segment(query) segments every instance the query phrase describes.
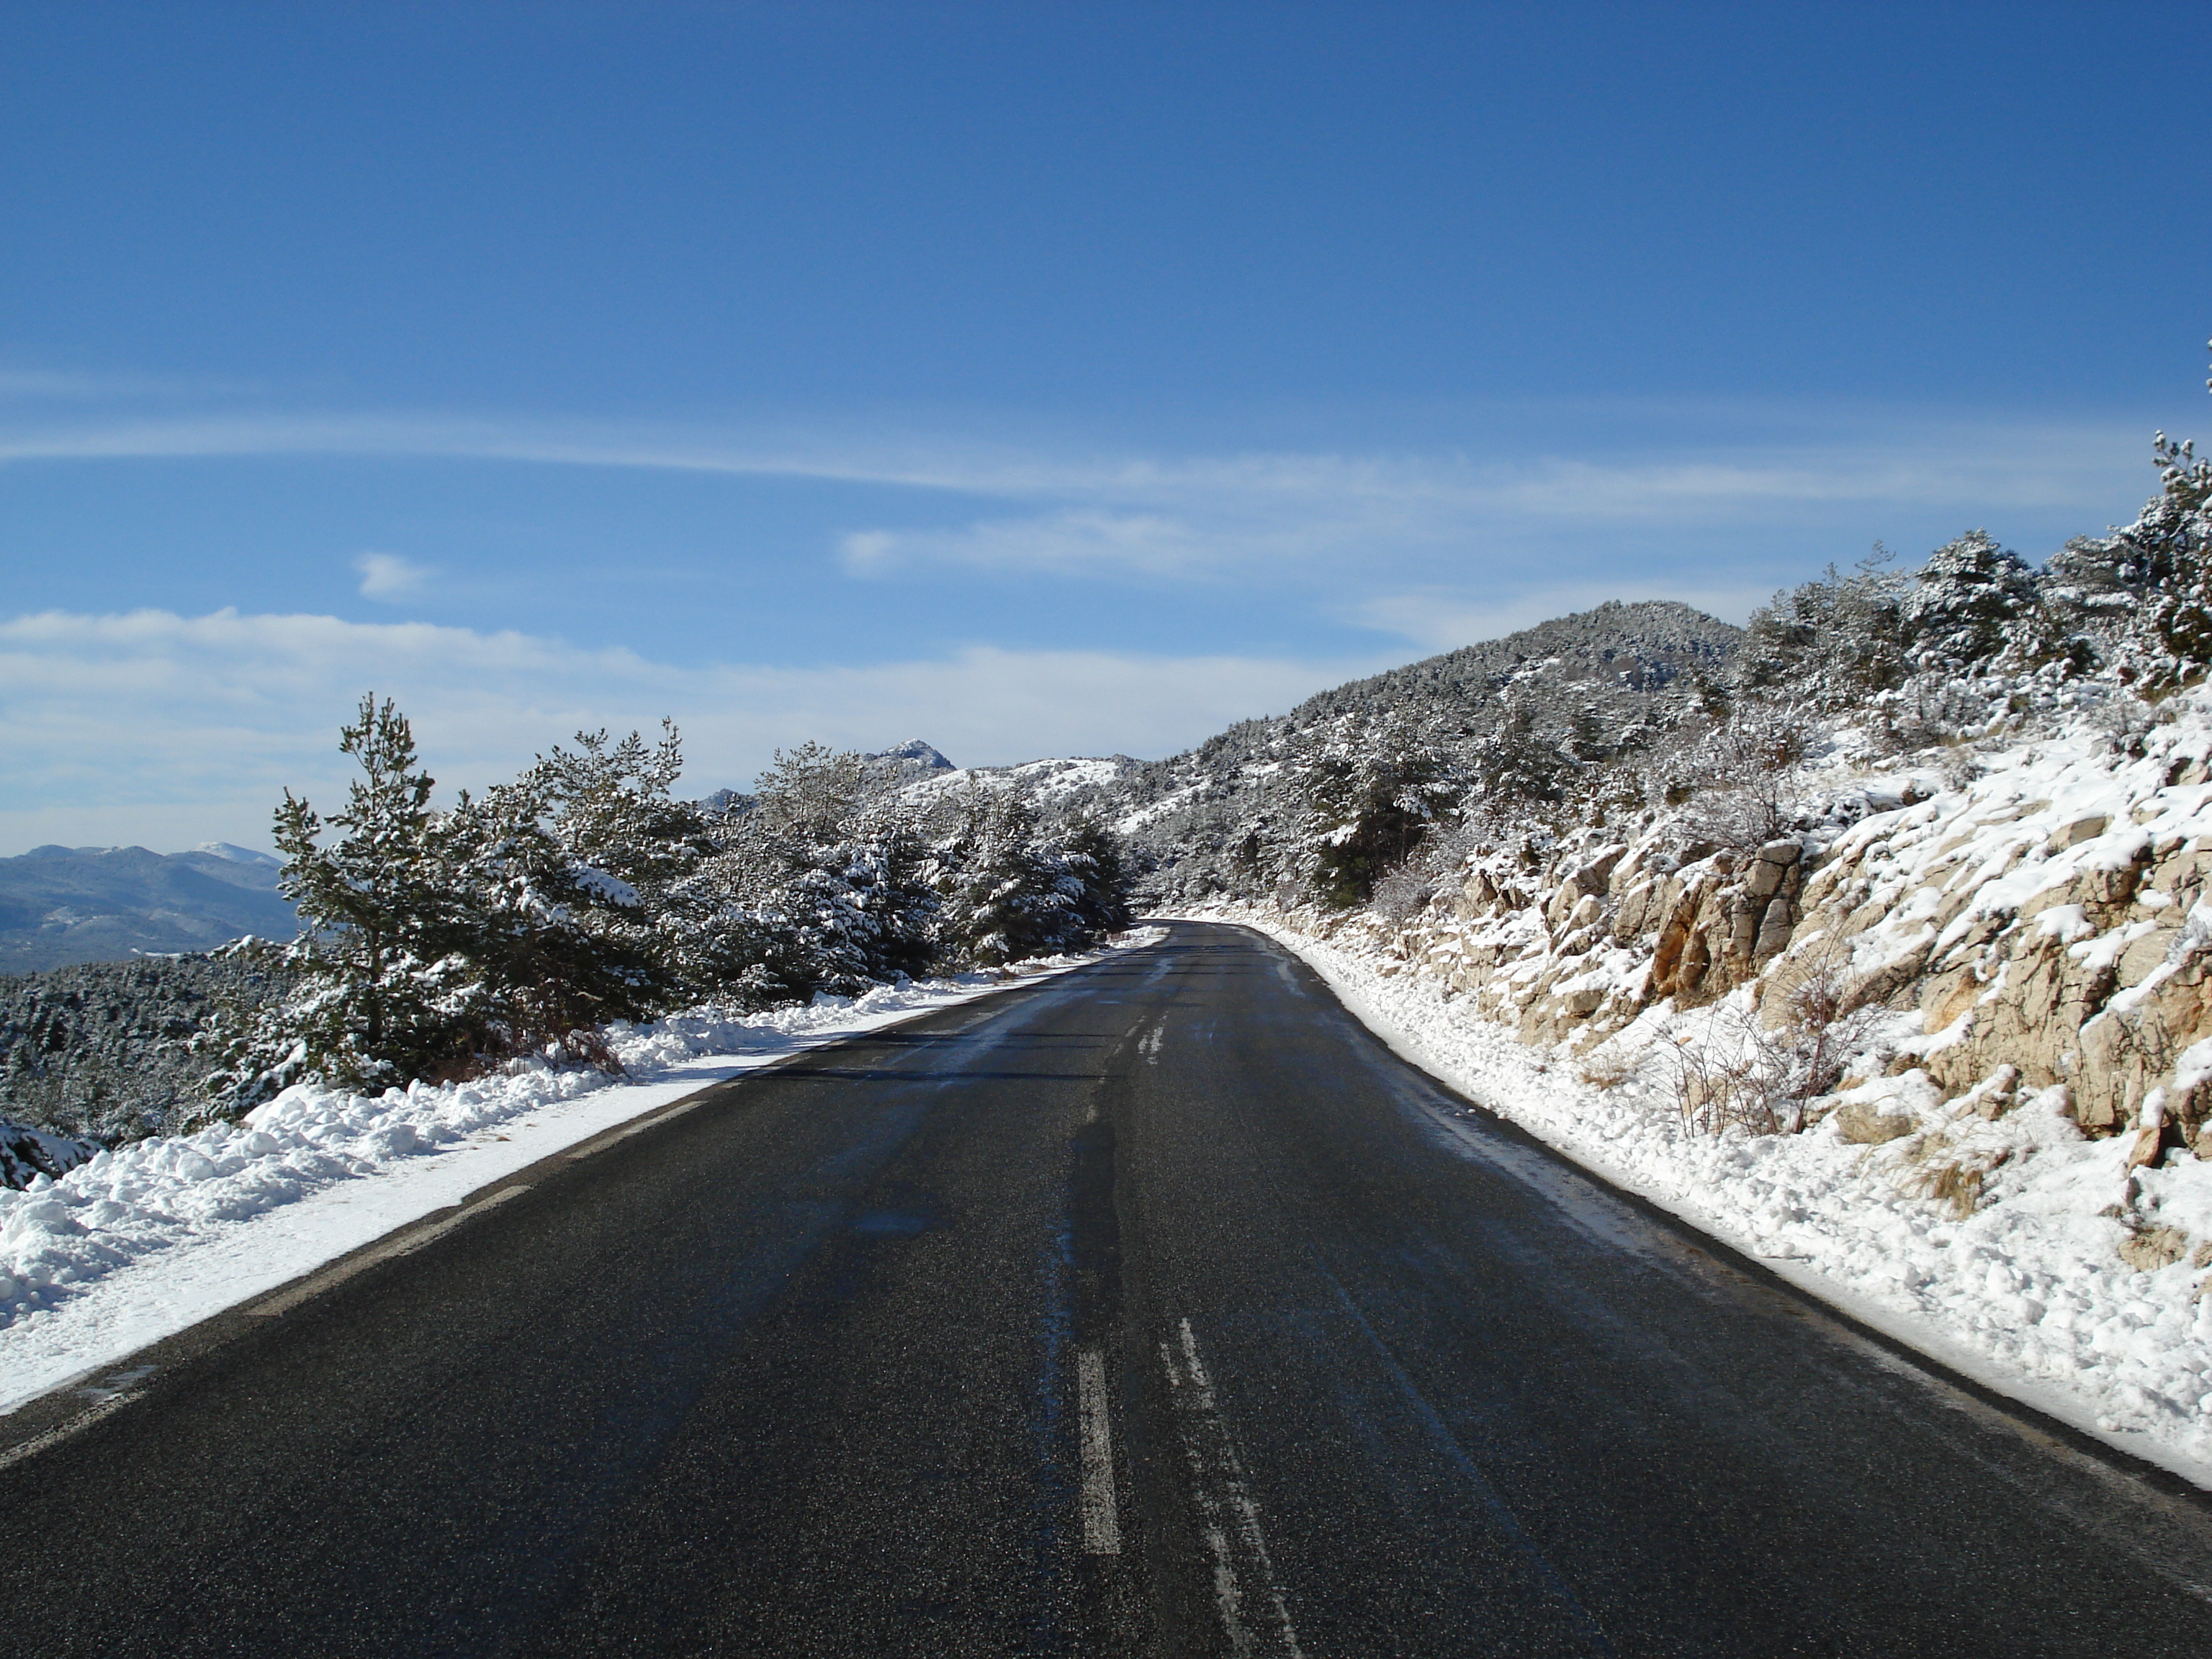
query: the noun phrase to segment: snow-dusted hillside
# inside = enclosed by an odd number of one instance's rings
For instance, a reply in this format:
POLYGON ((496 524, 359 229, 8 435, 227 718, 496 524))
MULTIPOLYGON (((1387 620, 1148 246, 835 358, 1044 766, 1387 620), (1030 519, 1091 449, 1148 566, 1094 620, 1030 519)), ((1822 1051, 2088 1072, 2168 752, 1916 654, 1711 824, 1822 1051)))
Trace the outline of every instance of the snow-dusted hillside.
POLYGON ((902 799, 918 804, 943 799, 970 787, 1019 792, 1046 815, 1060 818, 1084 810, 1095 810, 1111 799, 1115 785, 1142 768, 1144 763, 1126 757, 1048 758, 1004 767, 961 768, 937 771, 900 787, 902 799))
POLYGON ((1806 829, 1758 848, 1699 847, 1674 817, 1620 839, 1595 830, 1560 842, 1542 868, 1480 850, 1425 908, 1403 919, 1302 906, 1223 907, 1307 951, 1443 1076, 1547 1139, 1916 1343, 2141 1453, 2212 1480, 2212 692, 2195 690, 2149 708, 2094 697, 2035 735, 1998 729, 1977 744, 1874 761, 1846 733, 1806 778, 1806 829))
POLYGON ((49 845, 0 862, 0 975, 30 973, 80 963, 127 960, 136 955, 207 950, 243 935, 289 939, 297 928, 291 906, 275 890, 281 863, 269 855, 212 842, 183 854, 163 855, 137 847, 71 848, 49 845))

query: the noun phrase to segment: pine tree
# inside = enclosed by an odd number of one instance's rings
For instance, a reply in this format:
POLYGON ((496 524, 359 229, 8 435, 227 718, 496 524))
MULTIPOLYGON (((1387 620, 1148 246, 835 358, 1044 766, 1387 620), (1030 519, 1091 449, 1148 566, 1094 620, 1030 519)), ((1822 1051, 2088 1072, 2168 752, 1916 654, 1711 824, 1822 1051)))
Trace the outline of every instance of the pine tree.
POLYGON ((1073 918, 1084 945, 1125 930, 1131 923, 1130 896, 1133 882, 1120 838, 1097 817, 1085 813, 1069 822, 1052 850, 1063 872, 1063 881, 1072 884, 1073 918))
POLYGON ((495 787, 480 801, 464 795, 459 807, 434 825, 432 842, 451 887, 460 927, 456 954, 466 963, 465 994, 451 995, 447 1011, 473 1053, 491 1060, 545 1048, 619 1070, 598 1033, 611 1020, 646 1018, 663 1011, 674 984, 659 939, 634 890, 599 869, 580 864, 547 823, 552 810, 541 775, 534 771, 519 783, 495 787))
POLYGON ((1452 765, 1432 719, 1412 712, 1392 710, 1370 723, 1352 715, 1340 717, 1291 764, 1290 785, 1300 808, 1291 846, 1296 869, 1323 902, 1340 908, 1366 902, 1385 873, 1408 858, 1463 788, 1464 781, 1452 765))
POLYGON ((1917 668, 1941 672, 1981 672, 2009 647, 2032 652, 2029 639, 2039 605, 2035 578, 2023 561, 1977 529, 1936 550, 1917 574, 1917 584, 1899 610, 1903 640, 1917 668))
POLYGON ((951 804, 957 827, 934 850, 935 884, 939 896, 939 939, 942 953, 954 962, 993 968, 1059 948, 1078 931, 1073 899, 1061 884, 1060 873, 1039 845, 1034 810, 1020 796, 974 783, 951 804))
POLYGON ((1902 641, 1902 613, 1911 586, 1909 579, 1887 569, 1891 553, 1877 542, 1873 553, 1847 575, 1831 564, 1822 578, 1778 593, 1769 605, 1753 611, 1735 677, 1737 687, 1824 711, 1846 708, 1901 684, 1910 670, 1902 641))
POLYGON ((2154 456, 2161 472, 2161 492, 2118 538, 2134 558, 2159 575, 2159 591, 2150 609, 2149 627, 2166 660, 2153 675, 2155 682, 2172 684, 2197 677, 2212 662, 2212 461, 2196 459, 2192 442, 2174 443, 2161 432, 2155 436, 2154 456))
POLYGON ((276 844, 288 861, 279 889, 296 908, 303 928, 291 955, 303 981, 270 1036, 274 1046, 292 1047, 295 1060, 336 1080, 362 1088, 435 1073, 459 1058, 449 1009, 467 969, 453 955, 467 928, 433 838, 432 779, 418 764, 410 726, 389 698, 379 706, 373 695, 363 698, 356 721, 341 730, 340 750, 355 759, 362 775, 350 783, 347 807, 327 820, 342 836, 328 846, 319 840, 325 825, 307 801, 288 792, 276 815, 276 844))

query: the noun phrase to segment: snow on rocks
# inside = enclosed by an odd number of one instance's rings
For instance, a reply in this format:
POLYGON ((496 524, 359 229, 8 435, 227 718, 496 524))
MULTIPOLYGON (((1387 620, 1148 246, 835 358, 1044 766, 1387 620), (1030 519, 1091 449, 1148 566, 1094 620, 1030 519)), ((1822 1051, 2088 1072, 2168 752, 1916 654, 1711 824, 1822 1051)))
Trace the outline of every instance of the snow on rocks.
MULTIPOLYGON (((830 1043, 1002 988, 1005 975, 978 973, 879 988, 852 1000, 821 995, 811 1004, 749 1015, 708 1007, 608 1033, 628 1079, 534 1059, 470 1081, 389 1090, 376 1097, 297 1085, 234 1123, 92 1152, 56 1179, 41 1172, 21 1191, 0 1191, 0 1412, 293 1278, 544 1157, 708 1085, 769 1064, 795 1050, 830 1043)), ((1019 963, 1017 975, 1065 971, 1104 953, 1019 963)), ((1129 933, 1115 949, 1142 948, 1162 936, 1158 929, 1129 933)))
POLYGON ((1429 975, 1404 972, 1370 940, 1321 941, 1258 908, 1227 906, 1205 914, 1254 927, 1286 945, 1323 974, 1349 1006, 1407 1058, 1601 1174, 1735 1246, 1849 1313, 2002 1391, 2206 1486, 2212 1486, 2212 1296, 2198 1295, 2212 1259, 2212 1165, 2185 1156, 2161 1168, 2127 1169, 2128 1139, 2087 1138, 2067 1115, 2065 1089, 2028 1090, 1992 1117, 1991 1092, 1948 1100, 1919 1067, 1860 1085, 1845 1097, 1909 1127, 1872 1145, 1849 1137, 1838 1111, 1803 1134, 1693 1133, 1678 1111, 1668 1059, 1706 1012, 1651 1012, 1589 1063, 1522 1042, 1429 975))
POLYGON ((2033 737, 1997 728, 1973 746, 1869 763, 1847 733, 1807 782, 1814 809, 1784 841, 1717 848, 1662 821, 1626 845, 1598 830, 1554 848, 1543 868, 1482 854, 1424 910, 1398 923, 1373 914, 1236 909, 1358 987, 1419 1046, 1425 1063, 1565 1149, 1924 1347, 2048 1408, 2212 1484, 2212 687, 2173 696, 2154 710, 2089 706, 2033 737), (1812 993, 1856 1020, 1811 1089, 1774 1086, 1808 1041, 1792 1002, 1812 993), (1733 1089, 1727 1111, 1699 1107, 1733 1089))

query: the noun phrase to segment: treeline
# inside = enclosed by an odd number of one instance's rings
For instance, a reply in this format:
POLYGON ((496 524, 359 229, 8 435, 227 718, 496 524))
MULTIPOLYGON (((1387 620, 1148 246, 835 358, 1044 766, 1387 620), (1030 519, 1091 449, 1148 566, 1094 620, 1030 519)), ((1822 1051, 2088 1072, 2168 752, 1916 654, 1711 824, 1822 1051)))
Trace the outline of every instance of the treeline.
POLYGON ((1679 672, 1638 659, 1629 607, 1606 607, 1572 621, 1598 629, 1619 617, 1620 646, 1594 654, 1631 665, 1607 677, 1551 657, 1497 671, 1486 684, 1426 691, 1414 680, 1394 700, 1351 704, 1324 719, 1278 734, 1241 767, 1266 787, 1213 786, 1235 808, 1206 820, 1203 787, 1182 820, 1206 839, 1166 874, 1159 897, 1193 899, 1214 892, 1342 908, 1371 903, 1400 913, 1424 902, 1472 851, 1518 848, 1533 861, 1561 834, 1677 814, 1703 839, 1754 846, 1791 825, 1790 773, 1825 732, 1848 724, 1873 756, 1959 744, 2084 702, 2100 704, 2120 728, 2152 719, 2150 703, 2212 667, 2212 465, 2159 434, 2154 448, 2161 487, 2131 525, 2069 542, 2038 569, 1977 530, 1937 550, 1917 571, 1891 569, 1887 553, 1782 592, 1755 613, 1727 661, 1679 672))
POLYGON ((297 907, 302 933, 285 953, 297 988, 235 1039, 210 1092, 233 1111, 307 1076, 359 1089, 461 1078, 516 1055, 541 1053, 611 1065, 603 1028, 711 1001, 757 1009, 944 970, 981 968, 1091 945, 1128 923, 1129 880, 1112 832, 1088 819, 1046 829, 1019 794, 981 786, 926 793, 871 788, 862 757, 810 744, 777 758, 752 794, 713 806, 674 797, 682 751, 672 725, 658 742, 580 733, 574 750, 556 747, 517 779, 440 811, 404 715, 368 696, 339 743, 358 768, 343 808, 325 817, 289 792, 276 814, 276 843, 287 861, 280 889, 297 907))

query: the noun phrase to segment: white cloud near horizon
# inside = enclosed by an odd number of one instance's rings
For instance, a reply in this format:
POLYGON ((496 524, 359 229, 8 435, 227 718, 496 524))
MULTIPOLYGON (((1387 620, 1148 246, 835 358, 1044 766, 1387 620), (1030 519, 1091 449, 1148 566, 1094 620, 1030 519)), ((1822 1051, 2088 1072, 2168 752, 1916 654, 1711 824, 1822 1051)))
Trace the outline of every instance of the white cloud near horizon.
POLYGON ((627 649, 583 649, 551 639, 414 623, 357 623, 331 617, 218 612, 197 617, 154 610, 106 615, 51 612, 0 621, 0 854, 44 844, 142 844, 168 852, 214 838, 266 847, 270 811, 288 786, 325 805, 342 796, 347 771, 335 738, 367 691, 393 697, 413 722, 426 764, 444 785, 477 787, 506 777, 579 729, 652 730, 665 714, 684 735, 689 790, 744 786, 778 749, 813 737, 837 746, 878 750, 920 735, 963 763, 1001 763, 1053 754, 1172 753, 1243 717, 1279 711, 1322 687, 1384 665, 1379 659, 1322 660, 971 647, 939 659, 803 668, 659 664, 627 649))

